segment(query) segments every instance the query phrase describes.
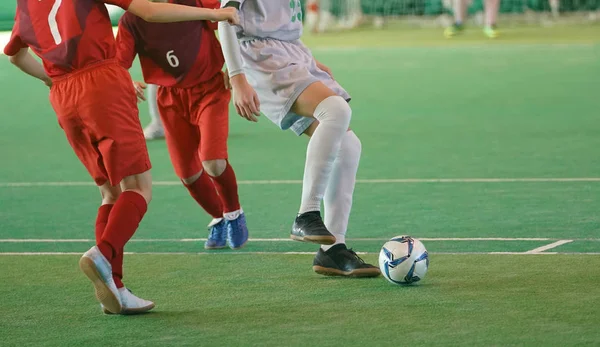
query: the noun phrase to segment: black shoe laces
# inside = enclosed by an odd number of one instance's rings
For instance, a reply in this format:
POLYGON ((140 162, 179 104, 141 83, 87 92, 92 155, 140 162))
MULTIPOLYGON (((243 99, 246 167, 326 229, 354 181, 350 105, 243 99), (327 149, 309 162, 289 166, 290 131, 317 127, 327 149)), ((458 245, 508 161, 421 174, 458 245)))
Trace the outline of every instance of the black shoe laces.
POLYGON ((356 259, 362 264, 365 264, 365 262, 360 256, 359 257, 357 253, 353 251, 353 248, 352 250, 351 248, 346 250, 356 259))
POLYGON ((305 224, 305 228, 309 229, 314 228, 322 228, 324 224, 319 216, 315 214, 310 214, 312 215, 307 216, 305 224))

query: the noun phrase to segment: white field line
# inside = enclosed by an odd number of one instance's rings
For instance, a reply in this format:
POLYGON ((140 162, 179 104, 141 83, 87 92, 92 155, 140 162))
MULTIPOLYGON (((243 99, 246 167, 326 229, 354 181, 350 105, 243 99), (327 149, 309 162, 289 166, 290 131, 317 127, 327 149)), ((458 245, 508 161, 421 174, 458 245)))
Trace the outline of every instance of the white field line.
POLYGON ((479 51, 495 51, 503 49, 521 49, 544 48, 586 48, 598 46, 598 42, 593 41, 588 42, 568 43, 536 43, 532 42, 528 43, 508 43, 491 45, 479 44, 467 44, 447 45, 431 43, 422 45, 415 44, 381 45, 366 45, 362 46, 350 45, 329 46, 319 45, 311 45, 311 51, 316 52, 335 52, 371 51, 385 51, 404 50, 408 49, 415 50, 445 50, 452 51, 473 49, 479 51))
MULTIPOLYGON (((555 182, 559 183, 578 182, 600 182, 600 177, 575 177, 573 178, 430 178, 410 178, 388 179, 358 179, 356 183, 363 184, 400 184, 423 183, 542 183, 555 182)), ((37 187, 52 187, 75 186, 94 186, 93 182, 81 181, 66 181, 64 182, 0 182, 0 188, 37 187)), ((242 180, 237 183, 243 185, 297 185, 302 184, 302 180, 242 180)), ((177 186, 181 185, 181 181, 155 181, 152 185, 159 186, 177 186)))
MULTIPOLYGON (((428 242, 447 241, 558 241, 551 244, 539 248, 547 247, 556 244, 556 245, 547 249, 553 248, 566 243, 574 241, 600 241, 600 239, 574 239, 566 240, 554 238, 512 238, 484 237, 482 238, 419 238, 419 240, 428 242)), ((95 242, 95 239, 0 239, 0 243, 86 243, 95 242)), ((202 242, 208 240, 205 238, 183 238, 179 239, 132 239, 128 242, 150 243, 167 242, 175 243, 196 242, 202 242)), ((250 238, 248 242, 296 242, 289 238, 250 238)), ((347 241, 387 241, 387 238, 351 238, 347 241)))
POLYGON ((546 251, 557 247, 574 241, 575 240, 558 240, 558 241, 527 251, 526 254, 538 254, 542 253, 546 251))
MULTIPOLYGON (((314 256, 315 252, 242 252, 232 251, 230 252, 152 252, 125 252, 126 255, 245 255, 309 255, 314 256)), ((517 252, 434 252, 430 252, 430 254, 439 255, 534 255, 538 256, 543 255, 600 255, 600 252, 584 252, 580 253, 574 252, 545 252, 539 253, 517 252)), ((81 256, 83 252, 0 252, 0 256, 76 256, 81 256)), ((360 255, 374 255, 379 254, 372 252, 356 252, 360 255)))

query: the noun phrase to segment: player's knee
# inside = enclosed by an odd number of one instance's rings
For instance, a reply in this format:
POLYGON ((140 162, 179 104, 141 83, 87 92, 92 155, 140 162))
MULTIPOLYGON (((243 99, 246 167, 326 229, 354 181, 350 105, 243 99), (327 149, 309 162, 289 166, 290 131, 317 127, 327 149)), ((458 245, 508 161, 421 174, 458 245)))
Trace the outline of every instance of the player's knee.
POLYGON ((100 187, 100 191, 102 199, 102 204, 115 204, 121 193, 121 191, 119 187, 112 187, 108 185, 105 185, 100 187))
POLYGON ((143 196, 148 204, 152 199, 152 180, 151 176, 150 171, 145 171, 147 172, 126 177, 122 180, 120 185, 122 191, 132 191, 137 193, 143 196))
POLYGON ((219 159, 215 160, 211 160, 205 161, 202 162, 204 169, 208 174, 209 175, 213 177, 217 177, 221 175, 225 170, 227 166, 227 161, 224 159, 219 159))
POLYGON ((182 183, 187 186, 191 185, 192 184, 196 181, 198 180, 198 179, 202 174, 203 170, 202 170, 197 173, 189 177, 183 178, 181 178, 182 183))
POLYGON ((361 141, 358 137, 352 130, 348 130, 347 135, 348 136, 347 143, 346 145, 350 148, 353 153, 358 153, 359 156, 362 151, 362 145, 361 141))
POLYGON ((347 101, 343 98, 339 96, 330 96, 322 101, 315 110, 314 117, 321 123, 335 123, 346 130, 349 127, 352 114, 352 110, 347 101))

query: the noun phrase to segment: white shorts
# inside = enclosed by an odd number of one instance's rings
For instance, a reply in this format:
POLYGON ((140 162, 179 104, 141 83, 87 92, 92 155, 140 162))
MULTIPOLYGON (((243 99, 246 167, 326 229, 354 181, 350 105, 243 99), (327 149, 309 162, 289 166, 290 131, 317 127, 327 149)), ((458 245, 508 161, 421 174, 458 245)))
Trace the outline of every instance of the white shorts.
POLYGON ((271 39, 256 39, 241 42, 244 72, 250 85, 254 88, 259 97, 262 113, 283 130, 291 129, 296 135, 301 135, 315 119, 302 117, 290 111, 291 107, 302 92, 310 85, 316 82, 322 82, 338 95, 349 101, 351 96, 330 76, 325 72, 317 67, 316 62, 308 48, 299 41, 283 41, 271 39))

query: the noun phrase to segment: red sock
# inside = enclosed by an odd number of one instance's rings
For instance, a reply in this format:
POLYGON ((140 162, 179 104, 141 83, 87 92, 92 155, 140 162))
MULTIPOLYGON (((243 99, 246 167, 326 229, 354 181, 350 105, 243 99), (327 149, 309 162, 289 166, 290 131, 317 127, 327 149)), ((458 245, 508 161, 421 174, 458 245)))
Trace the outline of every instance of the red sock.
POLYGON ((184 184, 193 198, 206 212, 214 218, 223 218, 223 207, 214 184, 211 180, 208 174, 204 171, 202 171, 201 175, 196 181, 189 185, 184 184))
POLYGON ((95 236, 96 242, 98 245, 101 241, 102 236, 109 218, 110 212, 112 210, 113 204, 108 204, 100 206, 98 210, 95 226, 95 236))
MULTIPOLYGON (((97 244, 101 243, 101 239, 108 221, 110 213, 114 205, 112 204, 103 205, 99 208, 95 226, 95 235, 97 244)), ((111 263, 113 274, 113 278, 116 284, 117 288, 125 287, 122 282, 123 272, 122 268, 123 260, 122 250, 117 256, 112 259, 111 263)))
POLYGON ((134 191, 125 191, 120 195, 111 212, 101 241, 98 245, 99 249, 108 260, 112 262, 114 258, 123 253, 123 249, 128 240, 133 236, 147 210, 147 204, 143 196, 134 191))
POLYGON ((223 205, 224 211, 226 213, 232 212, 240 210, 240 205, 238 193, 238 189, 236 177, 234 171, 227 160, 227 164, 226 168, 220 176, 215 177, 211 176, 223 205))
POLYGON ((123 249, 121 249, 116 256, 112 259, 111 263, 113 278, 117 288, 121 288, 125 286, 124 285, 122 281, 123 273, 123 249))

